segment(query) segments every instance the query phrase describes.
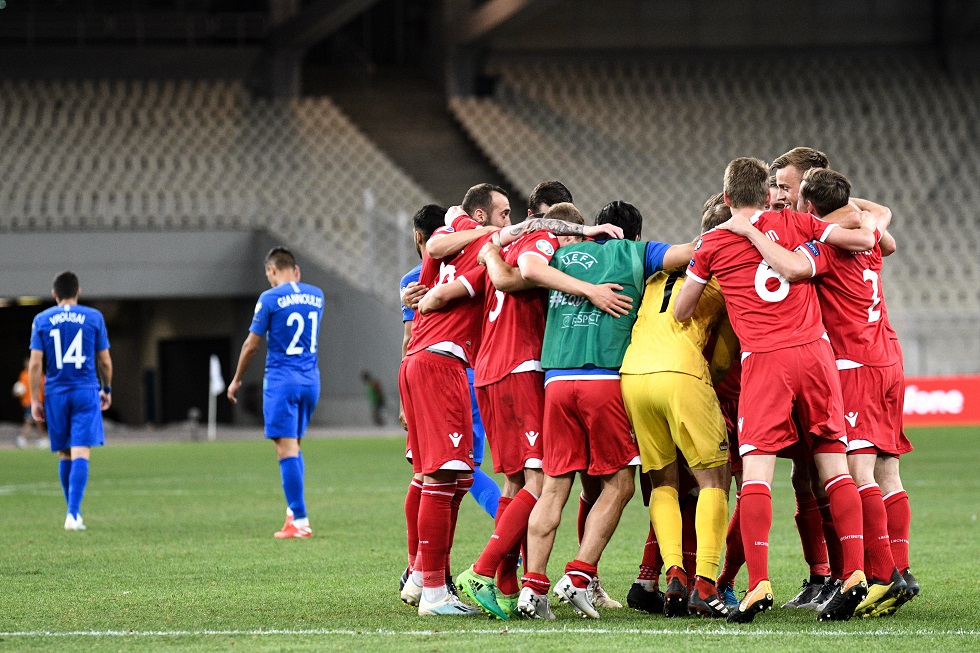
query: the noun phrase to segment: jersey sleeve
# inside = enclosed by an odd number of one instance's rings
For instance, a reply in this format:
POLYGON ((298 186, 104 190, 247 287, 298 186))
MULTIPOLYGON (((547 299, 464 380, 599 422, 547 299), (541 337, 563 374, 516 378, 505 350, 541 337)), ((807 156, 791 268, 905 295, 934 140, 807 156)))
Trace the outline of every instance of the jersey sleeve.
POLYGON ((110 345, 107 333, 107 330, 104 318, 100 314, 100 318, 96 335, 95 349, 97 353, 110 349, 110 345))
MULTIPOLYGON (((399 288, 399 297, 400 299, 409 283, 414 282, 418 282, 420 279, 421 266, 419 266, 402 277, 399 288)), ((409 308, 402 303, 401 302, 402 321, 404 322, 413 321, 415 317, 415 310, 409 308)))
POLYGON ((559 245, 556 237, 549 232, 538 231, 531 234, 522 239, 517 251, 515 262, 519 263, 521 259, 527 256, 538 256, 546 263, 550 263, 559 245))
POLYGON ((44 351, 44 348, 41 336, 41 331, 39 327, 39 322, 38 317, 35 317, 32 323, 32 328, 29 348, 32 350, 44 351))
POLYGON ((250 332, 262 337, 268 332, 272 309, 272 298, 262 294, 257 302, 254 311, 253 319, 249 329, 250 332))
POLYGON ((467 215, 462 215, 457 217, 447 224, 447 227, 453 231, 459 232, 478 228, 482 226, 481 224, 477 222, 467 215))
POLYGON ((821 243, 825 242, 831 231, 838 226, 836 223, 826 222, 810 214, 798 214, 804 216, 802 228, 806 239, 817 241, 821 243))
POLYGON ((653 274, 663 269, 663 261, 666 251, 670 248, 669 244, 654 241, 646 242, 644 257, 644 276, 647 278, 653 274))
POLYGON ((817 241, 809 241, 797 247, 797 251, 802 252, 808 259, 810 263, 812 272, 810 277, 816 277, 824 274, 833 267, 834 263, 840 252, 837 248, 817 241))
POLYGON ((703 236, 698 241, 687 270, 687 277, 692 280, 703 285, 708 283, 711 279, 710 264, 712 248, 706 244, 703 236))
POLYGON ((476 265, 456 275, 456 280, 460 281, 466 288, 471 297, 476 297, 484 294, 487 275, 485 269, 481 266, 476 265))

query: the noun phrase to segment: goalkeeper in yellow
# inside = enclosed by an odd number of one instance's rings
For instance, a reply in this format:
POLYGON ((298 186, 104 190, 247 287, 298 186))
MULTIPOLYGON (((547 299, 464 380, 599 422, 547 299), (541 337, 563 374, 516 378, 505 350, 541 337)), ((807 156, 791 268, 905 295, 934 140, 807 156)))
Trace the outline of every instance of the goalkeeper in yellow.
MULTIPOLYGON (((708 362, 703 354, 717 327, 726 316, 724 297, 716 280, 709 281, 692 319, 680 324, 673 316, 673 302, 685 281, 685 270, 657 272, 647 280, 638 316, 620 372, 623 398, 640 449, 642 472, 649 474, 653 487, 649 505, 652 522, 667 572, 664 614, 669 617, 689 613, 718 618, 727 617, 728 609, 716 595, 715 582, 728 522, 728 490, 730 483, 727 430, 712 383, 712 372, 729 367, 738 344, 726 343, 714 349, 717 356, 728 360, 708 362), (683 569, 681 513, 678 498, 678 467, 685 460, 700 487, 695 522, 697 538, 696 570, 683 569), (688 577, 692 571, 697 574, 694 590, 688 598, 688 577), (684 458, 679 462, 678 449, 684 458)), ((723 205, 706 208, 702 221, 702 233, 731 217, 723 205)))

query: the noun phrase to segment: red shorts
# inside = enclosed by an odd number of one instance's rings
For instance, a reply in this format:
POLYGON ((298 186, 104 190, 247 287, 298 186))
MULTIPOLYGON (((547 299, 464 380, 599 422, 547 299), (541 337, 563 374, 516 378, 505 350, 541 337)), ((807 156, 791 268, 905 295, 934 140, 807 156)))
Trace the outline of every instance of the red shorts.
POLYGON ((471 403, 465 365, 460 359, 422 351, 405 357, 399 371, 399 390, 408 427, 408 445, 415 473, 431 474, 441 469, 473 471, 473 434, 471 403))
POLYGON ((879 452, 898 456, 914 449, 905 435, 903 425, 904 392, 905 388, 903 364, 897 363, 886 367, 873 367, 865 366, 838 371, 844 399, 844 415, 848 440, 848 452, 872 448, 879 452))
POLYGON ((543 451, 542 433, 544 404, 544 373, 529 371, 510 374, 495 383, 475 388, 477 400, 490 446, 494 472, 509 475, 519 474, 525 468, 541 469, 542 465, 543 451))
POLYGON ((615 473, 631 465, 639 465, 639 451, 624 407, 619 379, 599 378, 592 380, 567 380, 557 377, 550 380, 545 387, 544 431, 548 436, 544 442, 543 472, 552 477, 576 471, 585 471, 592 476, 603 476, 615 473))
MULTIPOLYGON (((811 438, 837 440, 846 444, 840 383, 830 342, 822 338, 807 344, 761 353, 743 353, 742 368, 742 385, 739 407, 738 429, 739 453, 743 456, 750 452, 773 454, 799 441, 797 427, 794 423, 794 413, 803 434, 811 438)), ((814 450, 823 450, 823 444, 814 442, 814 450)))

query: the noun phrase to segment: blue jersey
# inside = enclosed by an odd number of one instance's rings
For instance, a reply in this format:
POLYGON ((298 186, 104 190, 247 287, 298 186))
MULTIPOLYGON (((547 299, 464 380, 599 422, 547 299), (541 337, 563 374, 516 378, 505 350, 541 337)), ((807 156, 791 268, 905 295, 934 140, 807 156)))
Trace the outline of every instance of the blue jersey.
MULTIPOLYGON (((402 294, 409 283, 420 281, 420 276, 422 265, 420 262, 418 265, 402 277, 400 284, 399 297, 402 294)), ((415 311, 402 304, 401 307, 403 322, 414 321, 415 315, 415 311)))
POLYGON ((97 310, 86 306, 66 304, 47 309, 36 316, 33 322, 30 349, 43 352, 46 360, 46 378, 45 395, 81 388, 100 388, 96 365, 96 353, 106 350, 110 347, 103 315, 97 310))
POLYGON ((319 331, 322 318, 324 295, 320 289, 309 284, 294 282, 287 282, 262 293, 256 305, 250 331, 267 339, 267 354, 265 372, 265 386, 294 385, 319 385, 319 376, 317 350, 319 331))

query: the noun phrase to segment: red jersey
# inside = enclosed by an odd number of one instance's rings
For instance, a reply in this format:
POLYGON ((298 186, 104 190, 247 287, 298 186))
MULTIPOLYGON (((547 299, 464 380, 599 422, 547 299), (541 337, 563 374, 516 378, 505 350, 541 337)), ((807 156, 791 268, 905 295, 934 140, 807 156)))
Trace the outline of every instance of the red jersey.
MULTIPOLYGON (((725 297, 730 319, 740 342, 742 352, 766 352, 813 342, 825 333, 815 289, 809 279, 792 284, 769 266, 748 239, 725 230, 710 230, 699 240, 687 272, 688 278, 705 285, 712 276, 717 276, 725 297)), ((836 225, 824 222, 809 214, 786 210, 779 212, 755 212, 750 221, 771 239, 787 249, 794 249, 810 240, 822 242, 836 225)))
MULTIPOLYGON (((540 364, 547 305, 547 291, 538 287, 513 293, 505 293, 495 289, 490 283, 485 294, 485 317, 482 334, 482 346, 474 367, 475 376, 474 385, 480 387, 496 382, 515 371, 543 371, 540 364)), ((538 256, 549 264, 559 245, 557 238, 548 231, 537 231, 523 236, 502 250, 503 261, 516 267, 523 256, 538 256)))
POLYGON ((837 360, 878 367, 889 366, 899 361, 898 353, 891 341, 896 337, 888 322, 881 282, 882 257, 879 245, 866 252, 849 252, 821 243, 807 243, 799 249, 809 256, 819 277, 816 285, 822 316, 837 360))
MULTIPOLYGON (((483 245, 493 235, 488 233, 468 245, 456 254, 440 259, 432 259, 424 250, 419 282, 430 288, 457 280, 462 281, 470 296, 454 300, 441 309, 425 315, 418 314, 413 324, 412 335, 406 354, 412 354, 431 347, 454 355, 470 364, 475 360, 480 345, 483 308, 481 297, 484 291, 486 272, 477 264, 477 254, 483 245)), ((432 237, 444 234, 478 228, 480 224, 465 215, 455 219, 451 226, 437 229, 432 237)))

